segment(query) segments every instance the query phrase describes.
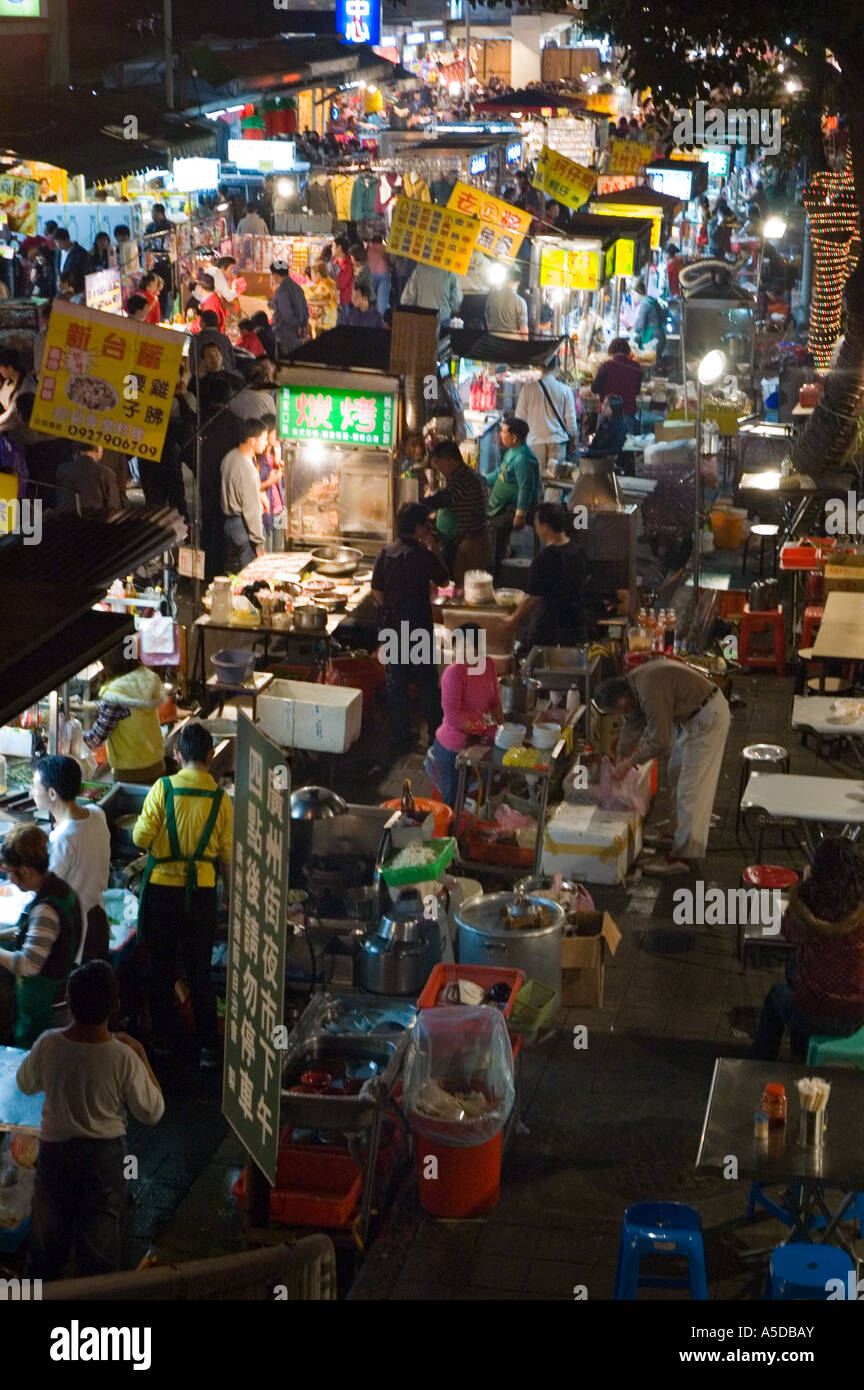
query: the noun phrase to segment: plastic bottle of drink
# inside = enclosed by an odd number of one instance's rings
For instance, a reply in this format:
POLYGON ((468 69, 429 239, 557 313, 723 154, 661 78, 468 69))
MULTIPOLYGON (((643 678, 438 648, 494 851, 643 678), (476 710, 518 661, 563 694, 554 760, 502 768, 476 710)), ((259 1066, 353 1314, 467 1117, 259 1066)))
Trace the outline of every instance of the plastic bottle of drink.
POLYGON ((653 631, 652 648, 653 652, 662 652, 664 649, 664 617, 663 612, 657 621, 653 631))
POLYGON ((646 625, 653 631, 657 626, 657 617, 654 607, 649 607, 646 625))
POLYGON ((639 610, 637 617, 637 623, 639 627, 643 627, 647 626, 647 613, 646 609, 643 605, 639 610))
POLYGON ((676 636, 676 615, 674 609, 668 609, 666 616, 666 623, 664 637, 666 651, 674 651, 676 636))

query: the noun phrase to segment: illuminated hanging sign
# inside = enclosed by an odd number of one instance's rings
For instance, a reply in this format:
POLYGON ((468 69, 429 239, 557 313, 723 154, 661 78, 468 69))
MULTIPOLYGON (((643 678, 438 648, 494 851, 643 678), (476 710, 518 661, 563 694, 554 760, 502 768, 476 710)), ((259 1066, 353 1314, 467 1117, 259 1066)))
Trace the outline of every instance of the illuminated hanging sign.
POLYGON ((469 173, 473 176, 481 174, 486 172, 488 167, 488 155, 484 152, 471 156, 469 166, 469 173))
POLYGON ((619 238, 614 244, 614 264, 611 273, 617 276, 632 276, 635 272, 635 242, 631 239, 619 238))
POLYGON ((435 30, 431 30, 429 34, 429 40, 432 42, 440 42, 445 40, 445 31, 441 29, 437 29, 435 30))
POLYGON ((522 155, 522 140, 512 142, 507 145, 505 153, 505 161, 508 166, 521 163, 522 155))
POLYGON ((40 0, 0 0, 0 17, 40 18, 40 0))
POLYGON ((647 169, 646 173, 651 187, 655 190, 687 202, 691 200, 693 176, 692 171, 683 169, 647 169))
POLYGON ((311 440, 388 448, 393 445, 395 434, 395 403, 393 395, 337 389, 325 390, 309 386, 286 386, 280 390, 279 433, 282 438, 297 441, 311 440))
POLYGON ((296 146, 294 141, 281 141, 228 139, 228 158, 238 169, 265 172, 291 171, 294 167, 296 146))
POLYGON ((220 160, 216 158, 190 157, 191 158, 175 159, 172 166, 173 184, 175 190, 179 192, 191 192, 199 190, 217 189, 220 181, 220 160))
POLYGON ((600 251, 577 251, 564 248, 550 248, 543 248, 541 257, 540 282, 542 287, 560 288, 572 290, 593 290, 599 287, 601 279, 600 251))
POLYGON ((421 32, 414 32, 407 35, 405 41, 406 46, 419 46, 425 42, 425 35, 421 32))
POLYGON ((381 41, 381 0, 336 0, 336 30, 348 43, 378 45, 381 41))
POLYGON ((662 209, 655 206, 636 203, 630 204, 623 200, 619 202, 591 203, 590 210, 591 214, 620 218, 635 218, 645 220, 651 219, 651 233, 650 244, 652 249, 656 249, 660 246, 663 215, 662 209))

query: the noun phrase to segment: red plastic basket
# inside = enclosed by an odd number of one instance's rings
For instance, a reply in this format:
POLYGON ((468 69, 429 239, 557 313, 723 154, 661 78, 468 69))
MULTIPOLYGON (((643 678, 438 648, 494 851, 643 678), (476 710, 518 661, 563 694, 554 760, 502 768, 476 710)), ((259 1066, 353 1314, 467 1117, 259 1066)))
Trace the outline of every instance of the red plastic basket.
MULTIPOLYGON (((349 1222, 360 1195, 363 1179, 361 1171, 350 1155, 324 1148, 280 1148, 278 1159, 277 1185, 270 1193, 270 1219, 279 1224, 321 1227, 342 1227, 349 1222)), ((245 1206, 245 1170, 231 1189, 241 1204, 245 1206)))
POLYGON ((434 967, 418 1000, 418 1010, 436 1007, 439 993, 446 985, 462 980, 477 984, 487 992, 496 984, 507 983, 511 990, 510 997, 502 1012, 505 1018, 509 1017, 516 998, 526 978, 523 971, 515 969, 440 963, 434 967))
POLYGON ((515 845, 506 845, 487 839, 486 835, 494 830, 501 829, 495 821, 475 821, 466 838, 467 857, 472 861, 506 864, 522 867, 533 867, 535 860, 535 850, 533 846, 525 848, 515 845))

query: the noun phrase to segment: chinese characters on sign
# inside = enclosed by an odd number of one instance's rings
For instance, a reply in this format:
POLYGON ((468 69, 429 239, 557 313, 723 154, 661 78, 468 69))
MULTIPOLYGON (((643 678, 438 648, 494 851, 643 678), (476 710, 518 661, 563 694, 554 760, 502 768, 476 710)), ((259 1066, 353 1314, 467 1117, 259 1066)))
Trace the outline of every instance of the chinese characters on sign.
POLYGON ((87 307, 107 313, 122 314, 122 276, 119 268, 112 268, 85 276, 85 300, 87 307))
POLYGON ((393 396, 368 392, 353 392, 345 390, 325 390, 311 386, 306 387, 288 386, 280 391, 279 432, 282 438, 296 440, 328 440, 333 442, 389 448, 394 442, 395 412, 393 396))
POLYGON ((0 210, 6 212, 10 231, 34 237, 37 233, 37 224, 39 193, 37 181, 11 176, 0 177, 0 210))
POLYGON ((336 32, 342 35, 347 42, 369 44, 374 46, 380 44, 381 32, 381 0, 336 0, 336 32))
POLYGON ((532 185, 565 206, 578 209, 585 203, 595 187, 597 176, 593 170, 584 167, 548 146, 544 146, 539 157, 532 185))
POLYGON ((429 265, 463 275, 467 272, 472 252, 483 226, 476 218, 444 208, 399 196, 387 241, 387 248, 391 255, 402 255, 429 265))
POLYGON ((447 204, 449 209, 480 220, 483 224, 476 239, 476 249, 498 259, 514 259, 531 224, 531 215, 473 186, 457 180, 447 204))
POLYGON ((611 145, 609 172, 613 174, 620 173, 624 174, 639 173, 650 162, 652 155, 652 148, 648 143, 613 138, 611 145))
POLYGON ((180 334, 137 321, 56 299, 53 304, 30 428, 154 460, 161 456, 181 360, 183 341, 180 334))
POLYGON ((290 840, 290 789, 284 753, 264 736, 241 711, 237 738, 234 851, 232 869, 225 1030, 225 1063, 222 1111, 253 1159, 273 1186, 276 1182, 281 1091, 281 1056, 275 1045, 275 1030, 283 1025, 290 840))
POLYGON ((541 257, 540 282, 541 286, 570 289, 597 289, 600 283, 600 253, 595 251, 580 251, 558 248, 544 248, 541 257))

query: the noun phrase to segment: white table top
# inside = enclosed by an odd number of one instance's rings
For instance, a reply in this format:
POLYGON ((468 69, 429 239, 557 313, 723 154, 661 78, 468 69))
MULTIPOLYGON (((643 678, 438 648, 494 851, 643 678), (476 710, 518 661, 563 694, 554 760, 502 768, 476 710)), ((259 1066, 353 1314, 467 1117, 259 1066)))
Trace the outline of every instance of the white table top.
POLYGON ((864 716, 850 723, 842 721, 832 710, 836 697, 804 696, 794 696, 791 721, 792 727, 810 729, 817 733, 855 737, 864 737, 864 716))
POLYGON ((750 776, 741 801, 741 810, 760 809, 772 816, 785 817, 806 821, 840 823, 864 823, 864 781, 833 777, 806 776, 791 774, 754 773, 750 776))
POLYGON ((848 660, 864 660, 864 595, 834 591, 828 595, 825 602, 823 617, 813 645, 814 658, 832 658, 848 660))

